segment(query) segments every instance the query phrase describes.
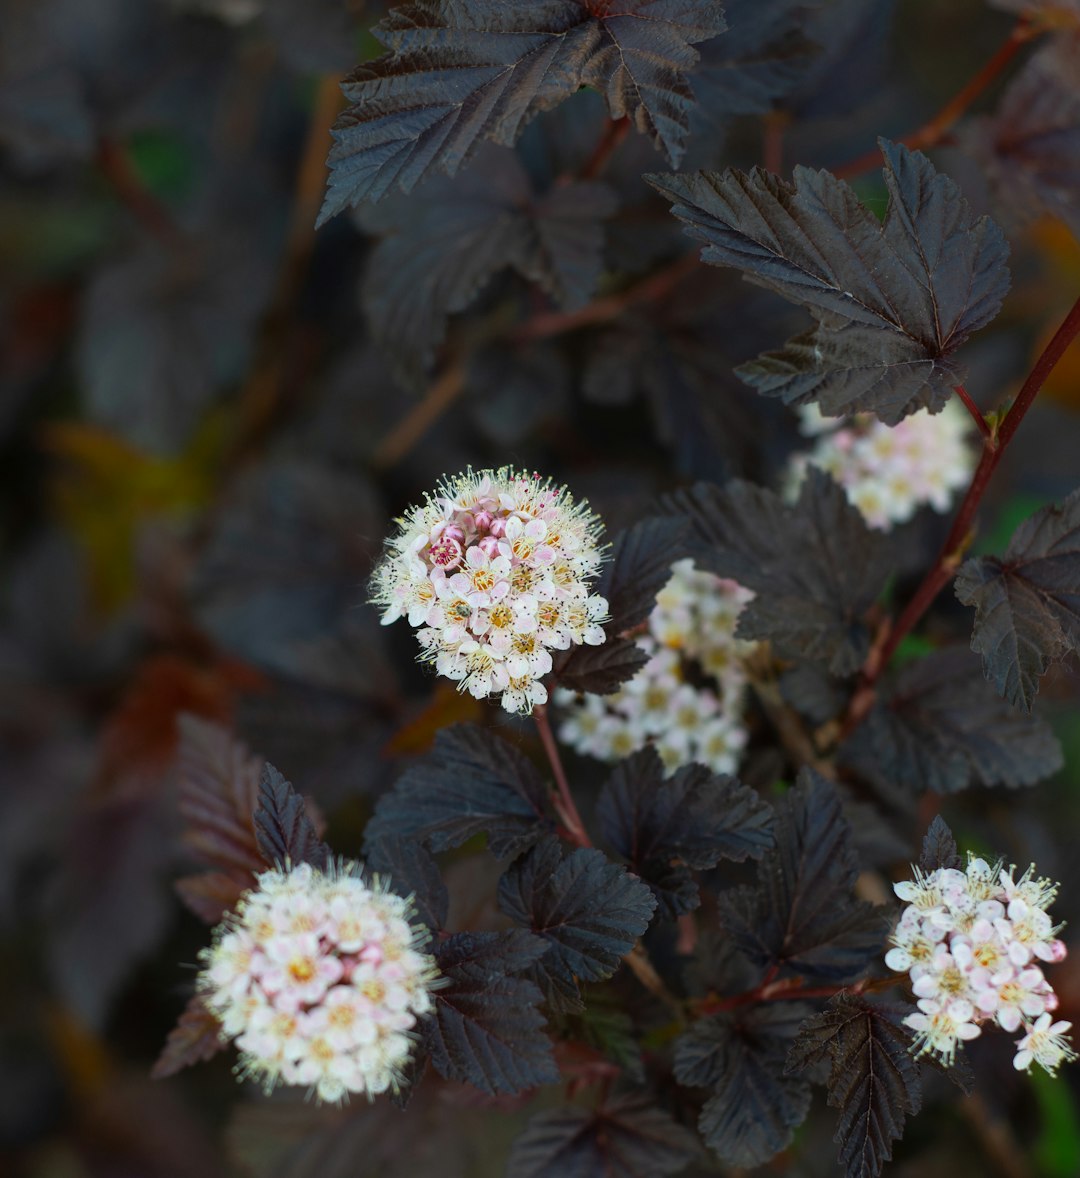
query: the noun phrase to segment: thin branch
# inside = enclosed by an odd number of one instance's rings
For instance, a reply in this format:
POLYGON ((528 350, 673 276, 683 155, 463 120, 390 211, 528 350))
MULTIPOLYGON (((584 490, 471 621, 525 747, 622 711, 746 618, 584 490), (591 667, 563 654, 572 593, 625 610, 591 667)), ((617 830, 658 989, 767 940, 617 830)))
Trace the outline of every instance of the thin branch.
POLYGON ((626 138, 631 128, 630 120, 626 116, 615 120, 608 118, 603 131, 593 152, 579 174, 580 180, 593 180, 602 174, 611 157, 626 138))
POLYGON ((969 545, 977 511, 991 479, 1009 443, 1046 380, 1067 349, 1080 332, 1080 299, 1078 299, 1036 362, 1000 425, 985 438, 983 451, 970 485, 934 564, 897 620, 880 649, 875 649, 863 667, 858 688, 853 696, 845 724, 845 731, 850 731, 871 708, 874 697, 874 686, 901 642, 921 619, 939 593, 955 574, 969 545))
POLYGON ((1003 1178, 1033 1178, 1033 1171, 1008 1121, 993 1113, 980 1093, 974 1092, 958 1104, 960 1110, 987 1157, 991 1160, 1003 1178))
POLYGON ((630 968, 644 988, 670 1008, 677 1016, 680 1023, 685 1021, 684 1005, 667 987, 653 965, 642 942, 638 940, 631 951, 621 959, 630 968))
POLYGON ((557 787, 557 794, 553 800, 557 815, 569 833, 571 840, 581 847, 590 847, 591 843, 573 798, 549 720, 546 705, 537 705, 533 710, 533 717, 557 787))
MULTIPOLYGON (((1028 18, 1021 18, 996 52, 970 81, 929 120, 915 131, 899 140, 910 148, 919 149, 932 147, 942 142, 954 126, 1014 58, 1023 45, 1039 35, 1042 30, 1033 25, 1028 18)), ((880 165, 881 161, 880 151, 872 150, 834 169, 833 174, 839 178, 848 178, 860 175, 880 165)))
POLYGON ((785 111, 771 111, 763 117, 762 163, 765 170, 777 175, 781 174, 783 162, 784 134, 791 118, 785 111))
POLYGON ((169 210, 146 185, 135 169, 124 146, 110 137, 102 136, 98 143, 96 160, 99 170, 108 181, 116 195, 142 226, 167 248, 179 253, 190 248, 188 237, 175 222, 169 210))
POLYGON ((238 398, 238 412, 234 455, 242 454, 264 436, 281 404, 288 348, 293 339, 292 319, 307 271, 315 241, 314 222, 322 200, 325 185, 328 130, 343 100, 337 76, 325 76, 319 83, 297 172, 289 230, 277 276, 274 293, 263 321, 256 358, 238 398))
POLYGON ((458 398, 464 390, 466 379, 466 363, 459 357, 449 362, 420 399, 380 442, 372 457, 372 466, 377 471, 392 467, 405 456, 434 423, 458 398))
POLYGON ((987 439, 992 439, 992 429, 985 416, 962 384, 954 387, 955 392, 969 413, 983 437, 987 439))
POLYGON ((644 302, 657 301, 667 295, 687 275, 698 268, 699 262, 696 250, 682 255, 673 262, 620 292, 594 300, 575 310, 543 312, 530 317, 509 332, 510 340, 520 342, 550 338, 584 327, 607 323, 617 318, 629 307, 644 302))

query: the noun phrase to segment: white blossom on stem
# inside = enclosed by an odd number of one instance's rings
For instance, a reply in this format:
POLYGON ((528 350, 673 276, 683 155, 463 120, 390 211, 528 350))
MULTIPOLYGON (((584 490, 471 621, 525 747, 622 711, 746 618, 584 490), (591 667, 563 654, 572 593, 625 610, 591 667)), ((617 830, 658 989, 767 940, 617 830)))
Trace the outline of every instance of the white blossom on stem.
POLYGON ((372 600, 382 608, 383 625, 404 616, 417 632, 421 658, 477 698, 498 696, 507 712, 528 712, 548 698, 542 679, 552 668, 551 652, 581 643, 599 645, 605 641, 606 600, 589 589, 602 561, 601 523, 584 502, 576 502, 567 490, 539 477, 506 468, 467 473, 445 480, 423 505, 411 509, 398 523, 373 576, 372 600))
POLYGON ((722 773, 734 772, 748 735, 743 721, 747 677, 742 661, 753 645, 734 637, 740 611, 754 595, 734 582, 696 569, 690 559, 673 564, 671 578, 659 594, 638 645, 650 656, 645 666, 616 692, 606 696, 580 695, 560 688, 554 696, 563 717, 559 731, 560 739, 580 753, 614 761, 652 743, 668 770, 696 761, 722 773))
POLYGON ((1025 1031, 1018 1043, 1014 1066, 1026 1071, 1033 1061, 1053 1073, 1061 1062, 1076 1058, 1064 1035, 1071 1024, 1050 1022, 1059 1000, 1035 961, 1062 961, 1067 950, 1045 908, 1057 894, 1057 884, 1035 876, 1033 866, 1017 879, 1015 868, 971 856, 965 871, 944 867, 926 873, 914 868, 914 879, 894 884, 896 895, 906 903, 884 962, 891 969, 909 974, 919 1010, 903 1020, 915 1033, 913 1046, 917 1053, 933 1052, 945 1063, 951 1062, 959 1043, 979 1036, 984 1024, 994 1023, 1007 1032, 1025 1031))
POLYGON ((321 1101, 340 1102, 350 1093, 376 1094, 397 1086, 410 1052, 417 1018, 428 1012, 439 977, 433 958, 423 951, 430 933, 412 920, 410 902, 386 890, 385 880, 364 878, 358 863, 345 861, 324 872, 306 864, 263 872, 229 918, 216 929, 212 945, 201 954, 204 964, 197 983, 207 1008, 221 1021, 223 1036, 235 1040, 240 1053, 240 1073, 259 1080, 268 1091, 279 1083, 308 1086, 321 1101))

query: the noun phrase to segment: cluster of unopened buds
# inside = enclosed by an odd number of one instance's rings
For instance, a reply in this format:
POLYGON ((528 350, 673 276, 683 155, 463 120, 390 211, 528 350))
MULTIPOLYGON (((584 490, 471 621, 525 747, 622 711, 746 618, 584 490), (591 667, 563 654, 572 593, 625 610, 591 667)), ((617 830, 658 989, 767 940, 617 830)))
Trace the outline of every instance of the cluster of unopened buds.
POLYGON ((498 694, 506 711, 526 713, 548 700, 542 679, 552 668, 552 651, 583 643, 597 645, 605 641, 606 600, 589 589, 602 561, 601 524, 584 503, 575 502, 566 490, 536 476, 503 468, 497 471, 468 472, 447 481, 422 505, 409 511, 390 540, 373 577, 373 601, 383 607, 383 625, 405 616, 416 630, 423 658, 478 699, 498 694))
POLYGON ((554 699, 564 712, 559 738, 582 754, 615 761, 650 743, 654 745, 668 770, 692 762, 705 764, 717 772, 733 772, 747 738, 743 718, 746 678, 743 659, 752 645, 733 637, 740 611, 754 595, 736 583, 696 569, 690 559, 675 563, 670 581, 660 593, 648 621, 648 631, 636 640, 650 658, 644 667, 618 691, 609 695, 578 695, 560 688, 554 699))
POLYGON ((321 1101, 340 1102, 350 1093, 374 1095, 399 1086, 402 1070, 411 1052, 415 1022, 431 1008, 431 992, 439 979, 434 959, 422 950, 430 934, 423 926, 412 924, 410 902, 388 891, 379 879, 364 880, 358 864, 347 860, 325 873, 306 864, 263 872, 229 918, 215 932, 211 947, 203 951, 204 967, 197 982, 206 1007, 220 1020, 222 1036, 234 1040, 240 1052, 240 1074, 260 1082, 267 1091, 279 1083, 308 1086, 321 1101))
POLYGON ((802 433, 818 438, 812 450, 794 455, 788 473, 789 491, 796 492, 810 465, 829 473, 844 489, 848 499, 862 514, 870 526, 884 531, 909 520, 918 508, 928 505, 940 513, 948 510, 956 493, 968 485, 977 457, 970 443, 971 421, 963 406, 951 400, 940 413, 931 415, 926 409, 913 413, 894 426, 887 426, 869 414, 844 419, 824 417, 814 405, 800 409, 802 433))
POLYGON ((951 1064, 959 1043, 979 1036, 984 1025, 992 1022, 1011 1034, 1022 1029, 1014 1061, 1016 1069, 1027 1070, 1034 1061, 1052 1075, 1061 1063, 1076 1057, 1065 1035, 1072 1024, 1052 1020, 1059 1000, 1042 972, 1042 964, 1061 961, 1067 952, 1047 911, 1056 894, 1058 885, 1034 875, 1033 866, 1017 879, 1015 870, 971 856, 966 871, 942 867, 893 886, 896 894, 908 904, 892 937, 894 946, 884 959, 892 970, 909 973, 919 1010, 903 1021, 916 1032, 915 1043, 919 1053, 930 1053, 951 1064))

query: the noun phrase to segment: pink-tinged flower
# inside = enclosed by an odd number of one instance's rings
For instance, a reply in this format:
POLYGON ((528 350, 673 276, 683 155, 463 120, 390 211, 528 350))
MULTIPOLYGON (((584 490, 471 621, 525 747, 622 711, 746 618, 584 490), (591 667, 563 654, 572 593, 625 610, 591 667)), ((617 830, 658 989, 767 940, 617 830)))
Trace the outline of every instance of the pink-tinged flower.
POLYGON ((492 557, 479 545, 474 545, 467 550, 465 557, 465 566, 462 571, 455 573, 448 580, 454 592, 465 598, 478 610, 506 597, 511 591, 509 580, 512 565, 509 558, 499 555, 492 557))
POLYGON ((222 1022, 223 1034, 235 1040, 241 1053, 240 1073, 258 1080, 268 1089, 280 1082, 309 1085, 320 1100, 338 1101, 351 1092, 374 1094, 397 1085, 412 1044, 411 1031, 418 1017, 431 1009, 431 991, 438 981, 434 960, 421 950, 428 932, 411 922, 409 902, 385 890, 385 881, 365 882, 356 863, 341 863, 324 872, 307 865, 261 873, 257 887, 243 897, 234 914, 215 933, 214 944, 201 955, 206 965, 197 982, 205 1004, 222 1022))
POLYGON ((1010 958, 1016 966, 1026 965, 1034 956, 1048 962, 1061 960, 1064 956, 1064 945, 1055 939, 1053 923, 1045 912, 1031 907, 1022 899, 1016 897, 1008 904, 1007 917, 996 921, 995 926, 1006 944, 1010 958))
POLYGON ((1018 1041, 1014 1065, 1017 1070, 1029 1070, 1032 1063, 1037 1063, 1053 1076, 1061 1063, 1074 1060, 1078 1057, 1065 1035, 1071 1028, 1071 1022, 1065 1021, 1053 1022, 1050 1013, 1043 1013, 1028 1030, 1027 1034, 1018 1041))
POLYGON ((920 1051, 939 1051, 973 1036, 959 1025, 977 1027, 988 1019, 1012 1033, 1023 1024, 1029 1032, 1017 1057, 1017 1067, 1026 1068, 1042 1054, 1052 1070, 1071 1051, 1050 1024, 1050 1012, 1056 1009, 1059 1000, 1033 959, 1060 960, 1066 953, 1046 912, 1032 901, 1052 899, 1057 887, 1048 880, 1035 878, 1031 867, 1019 881, 998 865, 970 856, 966 872, 942 868, 925 874, 915 870, 915 880, 896 885, 897 894, 910 901, 901 918, 885 963, 909 972, 921 1013, 904 1021, 919 1033, 915 1043, 920 1051))
POLYGON ((966 934, 959 934, 951 939, 951 951, 958 964, 972 979, 972 984, 981 987, 984 983, 988 984, 1003 971, 1012 973, 1012 965, 1006 945, 992 920, 982 916, 975 921, 966 934))
POLYGON ((980 1027, 973 1022, 974 1009, 970 1003, 964 1000, 941 1001, 934 999, 922 999, 918 1002, 919 1012, 904 1018, 903 1023, 916 1032, 913 1045, 916 1055, 934 1054, 946 1065, 952 1065, 958 1044, 980 1036, 980 1027))
POLYGON ((1008 978, 991 985, 987 985, 980 990, 977 1002, 978 1009, 985 1014, 994 1016, 998 1024, 1006 1031, 1013 1032, 1019 1027, 1023 1019, 1032 1019, 1042 1015, 1050 1008, 1048 1004, 1052 993, 1039 967, 1032 966, 1018 971, 1010 971, 1008 978))
MULTIPOLYGON (((601 598, 590 599, 589 588, 602 560, 599 520, 564 489, 538 477, 503 468, 497 471, 468 472, 444 483, 424 505, 410 510, 388 543, 373 577, 372 600, 382 607, 385 624, 405 615, 417 632, 422 659, 478 697, 505 693, 509 678, 521 679, 526 672, 535 680, 551 669, 550 651, 579 643, 600 644, 606 637, 599 623, 607 609, 601 598), (478 649, 468 644, 481 639, 491 648, 478 658, 515 659, 514 672, 466 665, 478 649), (547 602, 543 627, 537 618, 540 598, 547 602), (562 601, 590 603, 564 609, 562 601)), ((511 710, 529 710, 542 693, 536 687, 514 687, 511 710)))
MULTIPOLYGON (((613 760, 651 743, 669 771, 694 761, 721 773, 734 772, 748 735, 744 724, 746 673, 744 659, 753 646, 734 636, 741 607, 752 597, 734 583, 695 569, 690 559, 673 563, 670 579, 659 594, 647 622, 648 632, 637 638, 637 644, 649 659, 638 673, 617 692, 604 696, 578 696, 562 690, 555 696, 559 707, 570 713, 583 712, 583 725, 566 725, 567 740, 584 754, 613 760)), ((559 611, 557 624, 566 630, 570 619, 575 638, 584 638, 582 599, 560 590, 553 575, 553 587, 538 589, 541 614, 547 601, 559 611)))
POLYGON ((259 981, 266 992, 274 996, 275 1004, 284 1010, 295 1011, 304 1006, 319 1002, 329 987, 341 978, 343 970, 342 961, 336 956, 323 954, 318 936, 312 934, 276 937, 265 945, 265 953, 268 963, 259 981))
POLYGON ((912 414, 895 426, 889 426, 864 413, 848 419, 827 419, 818 414, 811 419, 812 406, 803 408, 803 432, 817 436, 812 450, 794 455, 785 481, 790 495, 794 498, 811 465, 827 472, 843 487, 850 502, 860 510, 871 527, 887 530, 911 517, 916 509, 925 504, 940 512, 947 510, 957 491, 968 483, 977 458, 968 413, 955 401, 950 401, 943 412, 931 415, 927 410, 912 414))

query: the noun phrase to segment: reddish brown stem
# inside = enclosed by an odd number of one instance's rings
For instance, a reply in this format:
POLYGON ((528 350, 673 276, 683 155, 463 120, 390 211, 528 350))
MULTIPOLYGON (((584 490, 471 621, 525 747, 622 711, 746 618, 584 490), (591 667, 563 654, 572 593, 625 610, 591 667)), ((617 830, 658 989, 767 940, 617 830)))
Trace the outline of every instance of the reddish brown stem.
POLYGON ((539 735, 550 765, 557 789, 553 802, 555 810, 571 841, 582 847, 590 847, 591 843, 573 798, 549 720, 546 705, 537 705, 532 712, 539 735))
POLYGON ((707 999, 699 1004, 696 1013, 701 1016, 733 1009, 746 1005, 762 1002, 831 998, 841 993, 859 994, 869 989, 879 989, 896 984, 897 979, 885 979, 877 983, 868 978, 850 985, 829 985, 805 988, 800 977, 774 980, 775 968, 758 986, 748 991, 725 998, 707 999))
POLYGON ((581 170, 580 180, 594 180, 602 173, 611 157, 626 138, 630 130, 630 122, 628 116, 615 120, 607 119, 604 129, 591 156, 581 170))
POLYGON ((774 111, 764 116, 763 123, 762 161, 764 169, 778 176, 782 171, 783 160, 784 135, 790 118, 786 112, 774 111))
POLYGON ((983 451, 970 485, 935 562, 892 628, 883 644, 872 652, 863 668, 859 686, 853 698, 845 727, 849 731, 866 714, 873 702, 873 688, 900 643, 919 621, 958 568, 968 544, 978 508, 997 465, 1042 386, 1069 346, 1080 332, 1080 299, 1078 299, 1034 365, 999 427, 985 436, 983 451))
POLYGON ((954 390, 972 418, 983 437, 987 439, 992 439, 992 430, 985 416, 968 393, 963 385, 956 385, 954 390))
MULTIPOLYGON (((1034 27, 1027 18, 1021 18, 996 52, 970 81, 929 120, 917 130, 899 140, 910 148, 920 149, 934 146, 942 141, 955 124, 1002 72, 1025 43, 1039 35, 1040 30, 1034 27)), ((833 170, 833 174, 839 178, 848 178, 860 175, 880 165, 881 157, 879 150, 872 150, 833 170)))
POLYGON ((550 338, 579 328, 610 322, 619 316, 627 308, 638 303, 659 300, 668 294, 679 282, 699 265, 697 250, 680 256, 675 261, 621 292, 595 300, 573 311, 561 312, 543 312, 532 316, 510 332, 510 338, 519 342, 550 338))
POLYGON ((188 247, 187 237, 176 224, 166 206, 151 192, 135 169, 123 145, 107 136, 99 140, 96 159, 98 168, 109 182, 117 196, 135 217, 137 221, 165 246, 172 250, 180 251, 188 247))

